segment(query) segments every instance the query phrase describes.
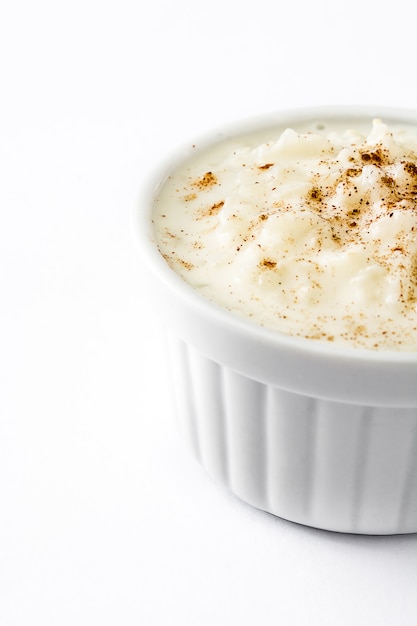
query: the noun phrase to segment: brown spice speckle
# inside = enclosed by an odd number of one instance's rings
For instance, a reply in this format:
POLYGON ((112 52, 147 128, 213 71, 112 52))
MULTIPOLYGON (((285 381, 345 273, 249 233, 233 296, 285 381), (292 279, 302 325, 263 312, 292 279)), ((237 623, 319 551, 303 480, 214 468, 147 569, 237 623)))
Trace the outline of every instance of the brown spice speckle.
POLYGON ((201 178, 195 180, 192 184, 195 188, 196 187, 200 189, 205 189, 210 188, 215 185, 218 184, 218 180, 216 176, 211 171, 207 171, 201 178))
POLYGON ((203 217, 211 217, 217 214, 221 209, 224 205, 224 201, 220 201, 218 202, 213 204, 207 208, 201 210, 200 215, 203 217))
POLYGON ((323 196, 320 188, 316 186, 313 186, 309 191, 306 198, 319 202, 321 201, 323 196))
POLYGON ((275 260, 268 258, 263 258, 259 264, 260 269, 261 268, 268 269, 272 269, 276 267, 277 263, 275 260))
POLYGON ((274 166, 274 164, 272 163, 266 163, 266 164, 259 166, 258 165, 258 169, 262 170, 266 170, 269 169, 269 168, 274 166))

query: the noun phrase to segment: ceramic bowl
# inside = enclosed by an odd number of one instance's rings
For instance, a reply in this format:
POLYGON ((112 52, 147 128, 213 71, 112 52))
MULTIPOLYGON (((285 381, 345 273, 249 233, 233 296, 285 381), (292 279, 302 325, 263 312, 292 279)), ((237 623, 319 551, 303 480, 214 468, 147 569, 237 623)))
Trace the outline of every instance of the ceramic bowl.
POLYGON ((176 409, 181 429, 195 456, 211 476, 245 501, 258 508, 283 518, 306 525, 335 531, 368 534, 392 534, 417 532, 417 352, 389 352, 358 349, 292 337, 268 330, 227 311, 200 295, 171 269, 158 251, 152 221, 152 210, 155 196, 163 179, 189 157, 223 139, 272 127, 280 129, 310 120, 343 121, 354 126, 355 121, 380 117, 385 121, 417 124, 417 112, 373 107, 335 107, 278 112, 239 123, 216 132, 181 149, 146 184, 139 204, 133 212, 133 230, 141 257, 149 267, 148 296, 153 298, 166 330, 176 409))

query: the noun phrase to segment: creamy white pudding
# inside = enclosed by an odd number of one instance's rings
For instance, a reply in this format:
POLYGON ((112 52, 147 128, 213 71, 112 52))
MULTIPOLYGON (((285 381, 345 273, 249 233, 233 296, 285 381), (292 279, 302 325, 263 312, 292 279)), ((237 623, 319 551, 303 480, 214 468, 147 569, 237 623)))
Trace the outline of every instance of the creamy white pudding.
POLYGON ((155 202, 153 218, 159 248, 169 265, 193 287, 214 302, 261 325, 285 334, 375 350, 417 351, 417 129, 407 126, 389 125, 376 118, 373 123, 355 124, 354 128, 343 128, 341 123, 317 123, 283 130, 279 129, 221 142, 196 154, 163 181, 155 202))

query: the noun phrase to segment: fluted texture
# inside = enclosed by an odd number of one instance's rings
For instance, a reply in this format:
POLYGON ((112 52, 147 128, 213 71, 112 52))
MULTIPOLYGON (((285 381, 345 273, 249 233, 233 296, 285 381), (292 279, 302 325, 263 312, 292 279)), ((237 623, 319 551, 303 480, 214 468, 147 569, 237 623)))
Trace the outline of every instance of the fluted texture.
POLYGON ((364 407, 301 396, 251 380, 206 358, 180 340, 169 336, 169 344, 176 409, 181 429, 195 455, 211 476, 225 485, 240 498, 257 507, 289 520, 320 528, 344 532, 379 534, 417 532, 417 409, 364 407))

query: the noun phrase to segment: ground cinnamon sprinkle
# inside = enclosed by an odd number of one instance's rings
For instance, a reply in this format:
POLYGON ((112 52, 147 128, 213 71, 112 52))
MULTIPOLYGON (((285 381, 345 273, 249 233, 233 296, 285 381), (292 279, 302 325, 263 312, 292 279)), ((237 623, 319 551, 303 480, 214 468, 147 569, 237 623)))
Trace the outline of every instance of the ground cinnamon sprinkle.
POLYGON ((200 215, 202 217, 214 216, 215 215, 220 211, 224 204, 223 200, 220 201, 213 204, 207 208, 201 210, 200 215))
POLYGON ((277 262, 271 259, 265 258, 264 260, 263 258, 259 265, 261 268, 265 268, 270 269, 275 268, 277 264, 277 262))
POLYGON ((167 194, 160 199, 159 243, 167 262, 207 297, 236 312, 256 320, 259 324, 291 335, 375 350, 417 350, 417 132, 411 128, 411 141, 400 128, 399 143, 393 131, 378 119, 372 125, 351 130, 323 126, 318 134, 319 124, 304 132, 286 129, 274 141, 233 148, 217 161, 215 149, 209 156, 210 169, 205 170, 203 158, 195 169, 189 164, 177 179, 169 181, 167 194), (176 207, 167 218, 167 205, 176 207))
POLYGON ((207 171, 201 178, 195 180, 192 184, 193 186, 198 188, 201 189, 206 189, 215 185, 218 183, 217 177, 211 171, 207 171))
POLYGON ((258 167, 259 170, 266 170, 272 167, 273 167, 274 164, 272 163, 266 163, 266 164, 259 166, 258 167))

